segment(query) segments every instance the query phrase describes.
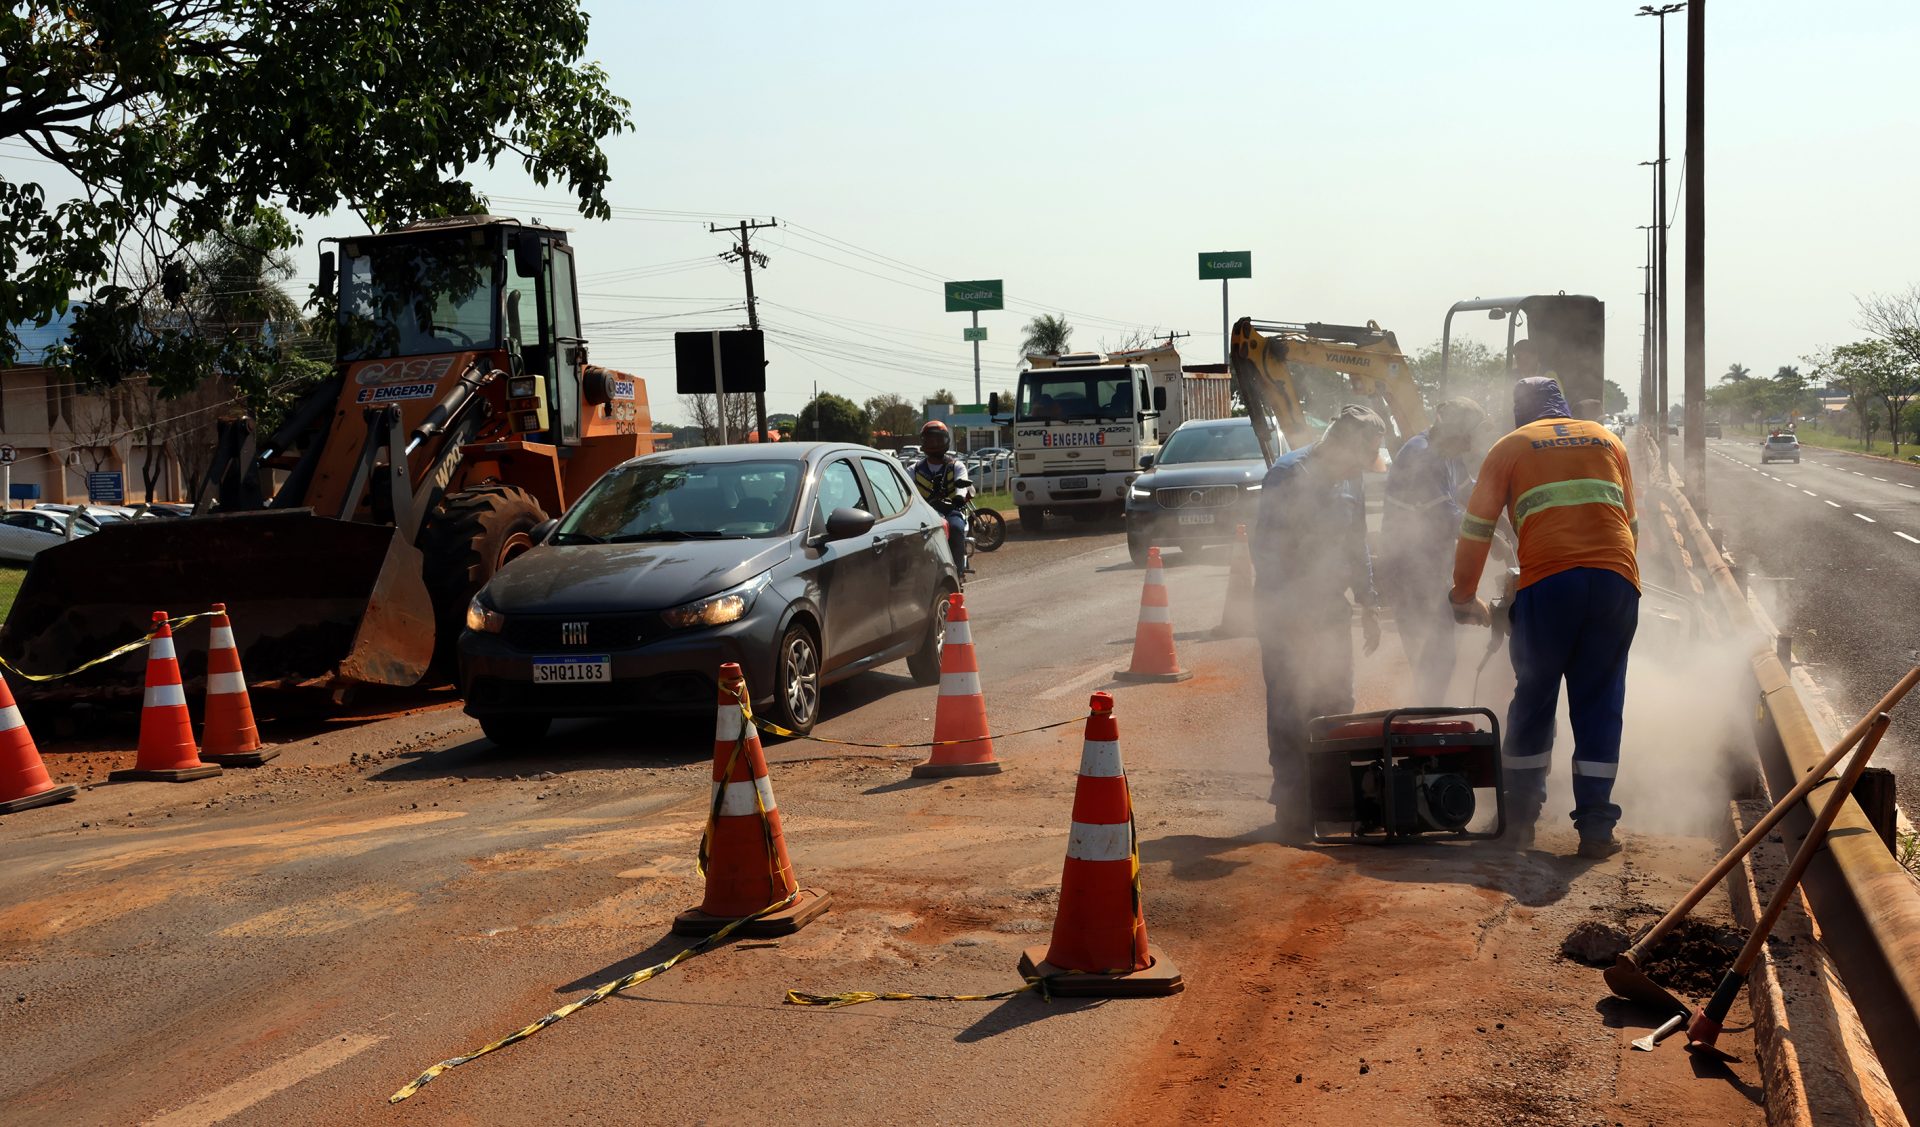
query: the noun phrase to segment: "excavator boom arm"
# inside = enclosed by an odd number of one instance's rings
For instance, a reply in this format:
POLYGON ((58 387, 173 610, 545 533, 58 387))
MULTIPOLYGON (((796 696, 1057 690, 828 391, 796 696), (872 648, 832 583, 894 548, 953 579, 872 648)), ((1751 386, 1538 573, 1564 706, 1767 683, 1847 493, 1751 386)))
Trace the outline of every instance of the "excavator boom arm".
POLYGON ((1362 327, 1307 323, 1258 322, 1244 317, 1232 328, 1231 367, 1237 390, 1248 409, 1265 452, 1272 458, 1279 450, 1275 430, 1294 448, 1311 443, 1316 437, 1307 417, 1305 404, 1289 364, 1305 364, 1341 374, 1354 396, 1384 401, 1399 438, 1404 439, 1428 427, 1427 411, 1409 364, 1392 333, 1372 323, 1362 327))

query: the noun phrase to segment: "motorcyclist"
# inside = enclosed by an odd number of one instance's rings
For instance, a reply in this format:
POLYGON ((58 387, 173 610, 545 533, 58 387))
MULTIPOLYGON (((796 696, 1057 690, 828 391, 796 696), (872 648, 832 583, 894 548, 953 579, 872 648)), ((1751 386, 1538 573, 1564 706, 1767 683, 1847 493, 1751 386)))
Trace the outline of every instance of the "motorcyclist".
POLYGON ((969 571, 967 548, 968 523, 965 510, 971 498, 972 485, 963 462, 950 453, 951 433, 944 421, 933 419, 926 422, 921 431, 922 458, 912 467, 911 475, 918 493, 947 521, 950 550, 956 566, 963 574, 969 571))

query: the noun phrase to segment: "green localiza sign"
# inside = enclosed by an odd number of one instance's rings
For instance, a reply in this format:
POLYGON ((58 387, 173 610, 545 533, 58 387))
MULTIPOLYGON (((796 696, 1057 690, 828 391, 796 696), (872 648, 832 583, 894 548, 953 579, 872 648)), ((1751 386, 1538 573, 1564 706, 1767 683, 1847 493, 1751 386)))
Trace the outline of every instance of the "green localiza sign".
POLYGON ((1203 252, 1198 255, 1199 280, 1239 279, 1251 277, 1251 251, 1232 252, 1203 252))
POLYGON ((945 308, 947 312, 962 312, 1000 310, 1004 308, 1004 284, 1003 279, 945 282, 945 308))

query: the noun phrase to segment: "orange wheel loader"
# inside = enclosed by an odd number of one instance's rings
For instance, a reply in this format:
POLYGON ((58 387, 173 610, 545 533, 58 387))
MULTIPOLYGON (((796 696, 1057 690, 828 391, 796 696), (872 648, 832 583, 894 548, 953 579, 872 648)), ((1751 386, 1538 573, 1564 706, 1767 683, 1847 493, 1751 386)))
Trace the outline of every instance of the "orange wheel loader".
MULTIPOLYGON (((338 310, 336 374, 297 402, 276 432, 261 436, 247 418, 225 421, 192 517, 123 522, 39 554, 0 633, 0 656, 29 674, 62 672, 144 634, 154 609, 180 614, 226 602, 251 685, 343 691, 361 685, 410 686, 448 667, 469 599, 494 573, 545 535, 544 526, 606 470, 653 447, 654 434, 643 382, 587 363, 572 252, 564 231, 493 216, 467 216, 341 239, 321 256, 321 292, 333 294, 338 310)), ((137 653, 71 678, 16 686, 28 700, 97 699, 140 694, 144 653, 137 653)), ((183 672, 190 684, 204 675, 204 644, 182 646, 183 672)))

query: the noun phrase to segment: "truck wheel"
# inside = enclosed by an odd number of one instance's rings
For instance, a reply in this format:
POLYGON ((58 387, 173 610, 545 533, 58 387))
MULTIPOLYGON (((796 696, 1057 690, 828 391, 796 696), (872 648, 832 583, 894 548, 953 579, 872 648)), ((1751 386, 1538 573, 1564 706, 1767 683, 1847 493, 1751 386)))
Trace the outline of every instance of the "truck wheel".
POLYGON ((1045 510, 1038 506, 1019 506, 1017 510, 1019 520, 1023 533, 1032 534, 1040 532, 1044 527, 1044 518, 1045 510))
POLYGON ((425 558, 425 578, 435 613, 435 646, 432 672, 450 677, 457 667, 457 643, 469 601, 499 569, 533 547, 530 530, 549 517, 530 493, 515 486, 487 485, 447 494, 422 531, 418 544, 425 558))

